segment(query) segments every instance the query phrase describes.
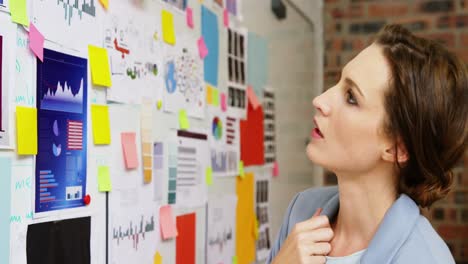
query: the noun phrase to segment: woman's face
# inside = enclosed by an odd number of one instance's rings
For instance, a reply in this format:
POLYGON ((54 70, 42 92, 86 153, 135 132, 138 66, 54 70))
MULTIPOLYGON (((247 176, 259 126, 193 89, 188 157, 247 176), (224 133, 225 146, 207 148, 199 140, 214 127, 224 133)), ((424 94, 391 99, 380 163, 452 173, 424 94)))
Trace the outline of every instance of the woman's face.
POLYGON ((311 140, 307 147, 307 155, 311 161, 336 173, 342 172, 354 174, 360 174, 372 171, 381 159, 382 152, 388 142, 383 135, 382 126, 385 114, 383 102, 384 92, 388 85, 388 81, 391 75, 391 71, 380 46, 373 44, 362 51, 343 68, 340 80, 337 84, 315 98, 312 103, 317 110, 317 114, 314 118, 322 136, 317 135, 317 130, 311 132, 311 140))

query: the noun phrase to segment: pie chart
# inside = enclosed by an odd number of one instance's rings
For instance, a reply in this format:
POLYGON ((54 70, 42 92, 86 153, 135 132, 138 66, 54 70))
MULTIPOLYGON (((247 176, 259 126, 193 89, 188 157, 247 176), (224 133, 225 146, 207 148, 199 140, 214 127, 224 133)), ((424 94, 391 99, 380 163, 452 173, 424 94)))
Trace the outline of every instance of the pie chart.
POLYGON ((215 117, 214 119, 213 117, 212 128, 212 132, 213 136, 216 140, 220 140, 222 136, 222 124, 221 120, 217 117, 215 117))

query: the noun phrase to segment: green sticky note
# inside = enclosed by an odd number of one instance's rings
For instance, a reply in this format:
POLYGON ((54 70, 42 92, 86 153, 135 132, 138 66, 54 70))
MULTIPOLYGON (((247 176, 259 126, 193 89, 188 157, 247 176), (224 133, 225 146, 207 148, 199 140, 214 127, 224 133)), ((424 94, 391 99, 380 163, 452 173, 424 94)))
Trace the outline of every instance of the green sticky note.
POLYGON ((12 0, 14 1, 9 1, 10 7, 11 17, 13 22, 24 25, 25 26, 29 26, 29 19, 27 13, 27 9, 26 0, 12 0))
POLYGON ((213 89, 212 90, 212 95, 213 105, 217 107, 218 105, 219 107, 219 90, 215 88, 213 89))
POLYGON ((244 166, 243 161, 240 161, 238 166, 239 176, 242 178, 246 177, 245 176, 244 170, 244 166))
POLYGON ((232 264, 237 264, 238 263, 237 256, 233 256, 232 259, 232 264))
POLYGON ((206 170, 206 183, 209 187, 210 186, 213 184, 212 169, 211 167, 207 167, 206 170))
POLYGON ((98 47, 92 45, 88 45, 88 54, 91 67, 91 71, 92 79, 93 84, 108 87, 112 86, 111 77, 111 73, 109 63, 109 58, 108 54, 107 49, 98 47))
POLYGON ((108 192, 112 190, 112 186, 109 171, 109 167, 107 166, 99 166, 98 169, 98 190, 101 192, 108 192))
POLYGON ((180 110, 179 113, 179 121, 180 129, 186 130, 190 128, 190 125, 187 116, 186 110, 180 110))
POLYGON ((173 15, 170 11, 162 10, 162 18, 163 36, 163 40, 167 43, 173 45, 176 43, 176 39, 174 27, 173 15))

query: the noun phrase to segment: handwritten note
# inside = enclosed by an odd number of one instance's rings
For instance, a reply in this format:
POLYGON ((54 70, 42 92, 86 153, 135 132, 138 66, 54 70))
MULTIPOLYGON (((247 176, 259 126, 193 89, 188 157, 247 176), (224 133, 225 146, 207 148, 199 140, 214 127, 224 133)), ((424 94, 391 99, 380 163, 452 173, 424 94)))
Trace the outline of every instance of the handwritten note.
POLYGON ((17 151, 19 155, 36 155, 38 146, 37 141, 37 109, 28 107, 16 106, 16 118, 17 140, 17 151))
POLYGON ((92 80, 93 84, 103 86, 109 87, 112 85, 110 69, 109 60, 107 49, 98 47, 89 44, 88 48, 89 58, 91 69, 92 80))
POLYGON ((94 144, 98 145, 105 144, 110 144, 111 142, 110 126, 108 106, 104 105, 97 105, 93 104, 91 106, 92 128, 93 132, 94 144))

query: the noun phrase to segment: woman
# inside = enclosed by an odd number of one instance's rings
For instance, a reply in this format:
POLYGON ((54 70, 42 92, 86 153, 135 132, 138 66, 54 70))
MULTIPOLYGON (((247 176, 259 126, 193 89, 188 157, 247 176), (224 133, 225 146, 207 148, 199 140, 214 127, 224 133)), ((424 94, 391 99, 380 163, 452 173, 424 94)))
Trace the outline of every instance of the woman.
POLYGON ((372 44, 362 51, 343 68, 339 82, 312 101, 317 111, 314 121, 316 127, 312 132, 312 138, 307 148, 307 154, 310 160, 334 172, 338 180, 338 186, 310 189, 296 195, 289 207, 267 263, 404 263, 455 263, 447 246, 424 216, 420 214, 419 207, 428 207, 448 193, 452 180, 451 169, 462 156, 467 146, 468 114, 468 76, 466 65, 437 43, 417 37, 399 25, 387 25, 379 33, 372 44))

